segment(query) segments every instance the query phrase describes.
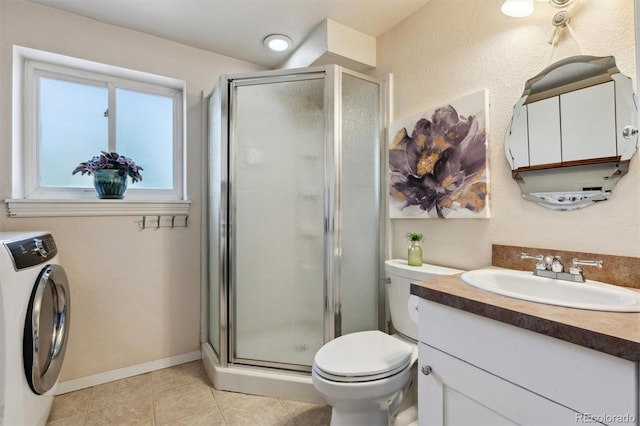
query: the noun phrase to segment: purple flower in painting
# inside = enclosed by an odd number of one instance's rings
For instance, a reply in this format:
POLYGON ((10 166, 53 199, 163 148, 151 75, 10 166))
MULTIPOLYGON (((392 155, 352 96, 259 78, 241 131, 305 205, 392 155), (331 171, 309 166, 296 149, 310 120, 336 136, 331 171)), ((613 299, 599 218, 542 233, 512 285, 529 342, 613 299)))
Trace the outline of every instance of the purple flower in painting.
POLYGON ((452 105, 436 109, 430 120, 423 118, 417 121, 411 134, 404 128, 398 131, 389 149, 390 187, 391 200, 397 203, 402 210, 407 209, 419 212, 427 211, 443 218, 452 210, 466 209, 473 212, 479 212, 486 206, 487 186, 483 176, 486 166, 486 132, 475 116, 465 117, 459 115, 452 105))

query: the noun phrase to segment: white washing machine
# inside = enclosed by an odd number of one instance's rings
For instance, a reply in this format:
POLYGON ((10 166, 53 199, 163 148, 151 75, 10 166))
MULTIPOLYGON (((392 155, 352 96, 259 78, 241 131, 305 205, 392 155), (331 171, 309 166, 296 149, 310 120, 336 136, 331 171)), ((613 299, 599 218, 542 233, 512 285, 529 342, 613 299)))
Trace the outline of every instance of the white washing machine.
POLYGON ((63 267, 59 265, 56 245, 52 235, 46 232, 0 233, 0 426, 37 426, 45 424, 51 408, 68 339, 70 306, 70 295, 67 277, 63 267))

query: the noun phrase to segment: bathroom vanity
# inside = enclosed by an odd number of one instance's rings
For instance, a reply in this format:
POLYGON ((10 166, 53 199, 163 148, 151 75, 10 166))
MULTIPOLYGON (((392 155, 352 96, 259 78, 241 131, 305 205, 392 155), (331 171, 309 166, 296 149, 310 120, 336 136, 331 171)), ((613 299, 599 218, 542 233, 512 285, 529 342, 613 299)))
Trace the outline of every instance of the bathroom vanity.
POLYGON ((456 425, 460 424, 489 425, 523 424, 536 425, 563 425, 599 422, 612 425, 639 425, 640 313, 619 313, 582 310, 529 302, 487 292, 464 284, 459 274, 413 284, 411 292, 419 298, 419 425, 456 425))

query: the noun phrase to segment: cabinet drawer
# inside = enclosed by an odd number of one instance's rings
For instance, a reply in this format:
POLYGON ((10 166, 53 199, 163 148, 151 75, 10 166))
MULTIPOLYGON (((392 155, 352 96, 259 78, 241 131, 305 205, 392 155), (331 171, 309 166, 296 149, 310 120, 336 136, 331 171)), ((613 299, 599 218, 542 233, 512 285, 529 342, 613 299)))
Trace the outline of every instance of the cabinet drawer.
POLYGON ((421 300, 419 307, 419 333, 420 341, 500 377, 579 412, 597 415, 638 415, 638 368, 636 363, 510 325, 433 302, 421 300))

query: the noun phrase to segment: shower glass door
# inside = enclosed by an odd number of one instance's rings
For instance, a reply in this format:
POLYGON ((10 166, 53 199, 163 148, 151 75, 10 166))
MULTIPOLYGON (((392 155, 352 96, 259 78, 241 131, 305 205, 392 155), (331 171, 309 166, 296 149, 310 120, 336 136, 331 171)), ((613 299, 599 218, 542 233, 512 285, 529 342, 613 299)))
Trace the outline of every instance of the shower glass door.
POLYGON ((230 175, 229 201, 230 249, 229 263, 230 279, 230 362, 308 370, 314 355, 323 344, 325 215, 325 141, 324 72, 296 76, 233 80, 230 86, 230 149, 229 153, 230 175))

